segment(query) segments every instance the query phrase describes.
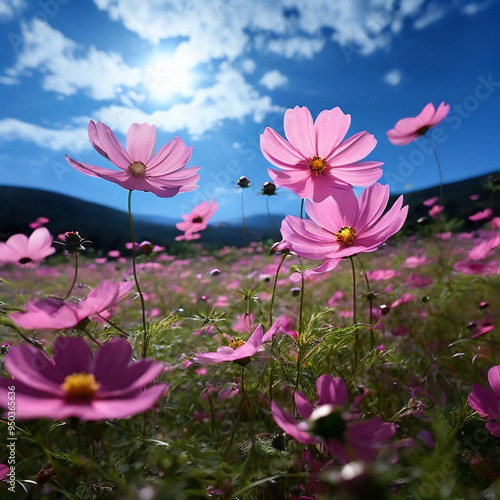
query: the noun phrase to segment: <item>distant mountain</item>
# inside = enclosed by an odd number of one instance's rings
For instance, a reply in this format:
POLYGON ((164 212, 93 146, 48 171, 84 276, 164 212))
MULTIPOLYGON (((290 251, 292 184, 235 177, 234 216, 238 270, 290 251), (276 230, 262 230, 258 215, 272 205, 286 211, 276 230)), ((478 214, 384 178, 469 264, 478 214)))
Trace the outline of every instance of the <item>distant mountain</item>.
MULTIPOLYGON (((90 246, 97 251, 106 252, 111 249, 123 249, 125 242, 130 241, 128 216, 125 212, 57 193, 23 187, 0 186, 0 240, 4 240, 10 235, 21 232, 29 235, 29 224, 39 216, 47 217, 50 221, 47 227, 54 236, 71 230, 76 231, 93 242, 90 246)), ((491 189, 492 183, 496 183, 498 189, 500 173, 494 173, 444 185, 443 190, 447 216, 454 217, 464 221, 463 229, 476 228, 478 224, 467 220, 468 216, 487 207, 492 208, 496 215, 500 215, 500 193, 493 197, 491 189), (472 194, 479 194, 479 200, 474 202, 469 199, 472 194)), ((160 245, 170 247, 179 233, 175 226, 176 219, 154 216, 135 216, 136 241, 149 240, 160 245)), ((281 239, 279 230, 282 220, 286 214, 272 214, 271 220, 267 214, 245 217, 246 235, 246 242, 269 239, 276 241, 281 239)), ((203 232, 201 242, 219 245, 242 246, 243 236, 240 219, 227 222, 211 226, 203 232)), ((427 216, 429 209, 423 205, 423 201, 439 194, 438 186, 404 194, 404 203, 410 206, 409 216, 404 228, 406 233, 418 230, 418 218, 427 216)), ((399 196, 394 194, 391 198, 391 203, 399 196)))

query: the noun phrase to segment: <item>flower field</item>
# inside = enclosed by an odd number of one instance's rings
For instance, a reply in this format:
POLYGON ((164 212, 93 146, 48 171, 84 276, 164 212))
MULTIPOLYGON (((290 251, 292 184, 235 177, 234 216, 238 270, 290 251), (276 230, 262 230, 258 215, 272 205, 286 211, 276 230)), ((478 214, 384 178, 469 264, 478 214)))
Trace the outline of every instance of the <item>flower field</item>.
MULTIPOLYGON (((364 131, 342 142, 351 121, 338 108, 322 112, 314 123, 307 108, 295 108, 285 113, 286 140, 270 128, 263 133, 261 146, 267 159, 281 170, 269 172, 277 186, 300 192, 297 201, 306 199, 303 217, 287 216, 282 224, 282 242, 251 242, 245 247, 208 250, 197 240, 218 205, 212 200, 185 216, 179 226, 191 250, 188 256, 173 255, 150 242, 135 242, 130 197, 135 189, 149 191, 166 198, 195 188, 197 167, 187 167, 191 151, 177 138, 153 156, 154 127, 133 124, 127 139, 128 157, 105 124, 90 122, 89 139, 97 151, 121 170, 103 169, 68 159, 70 164, 85 174, 114 182, 128 190, 132 242, 98 260, 85 253, 88 242, 75 231, 53 237, 48 220, 37 220, 30 236, 16 234, 0 244, 0 285, 3 376, 0 381, 0 404, 5 411, 0 423, 2 498, 279 499, 462 499, 495 498, 500 494, 500 350, 497 337, 500 308, 499 218, 490 210, 470 212, 477 229, 460 233, 441 196, 428 200, 429 224, 416 233, 401 235, 408 212, 402 197, 388 207, 389 188, 378 183, 381 162, 358 162, 375 147, 373 136, 364 131), (357 198, 351 186, 368 186, 357 198)), ((400 146, 421 137, 447 114, 444 102, 436 111, 427 105, 419 116, 395 125, 400 146)))

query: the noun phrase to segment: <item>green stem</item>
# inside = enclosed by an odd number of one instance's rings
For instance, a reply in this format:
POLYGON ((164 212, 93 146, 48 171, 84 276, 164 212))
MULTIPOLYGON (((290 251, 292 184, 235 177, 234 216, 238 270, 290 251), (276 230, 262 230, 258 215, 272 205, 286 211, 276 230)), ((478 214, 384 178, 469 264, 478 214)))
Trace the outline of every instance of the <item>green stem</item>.
POLYGON ((424 135, 425 139, 426 138, 430 145, 433 152, 434 156, 437 166, 439 177, 439 204, 444 207, 443 194, 443 184, 442 171, 438 157, 436 151, 432 142, 427 135, 424 135))
POLYGON ((285 259, 287 257, 288 253, 283 253, 282 256, 281 260, 277 268, 274 281, 271 299, 270 303, 269 320, 269 328, 272 326, 273 322, 273 307, 275 296, 277 284, 278 276, 285 259))
POLYGON ((147 357, 148 345, 148 331, 146 317, 145 303, 143 294, 140 287, 137 273, 136 262, 136 250, 135 237, 132 213, 131 206, 131 200, 132 190, 129 190, 128 199, 128 210, 130 230, 131 235, 132 251, 132 259, 133 271, 134 279, 137 291, 139 295, 141 303, 142 314, 143 330, 143 358, 147 357))
MULTIPOLYGON (((365 283, 368 291, 369 309, 369 324, 373 326, 373 298, 374 296, 366 270, 359 256, 360 255, 356 255, 357 258, 362 270, 365 283)), ((371 349, 375 348, 374 347, 374 334, 373 329, 370 330, 371 340, 371 349)))
MULTIPOLYGON (((357 296, 356 275, 353 257, 349 255, 349 257, 351 264, 352 273, 353 289, 353 322, 355 326, 357 322, 357 296)), ((357 371, 358 360, 359 346, 359 337, 357 329, 355 332, 355 341, 354 364, 354 376, 357 371)))
POLYGON ((244 189, 242 189, 241 200, 241 206, 242 226, 242 239, 243 247, 247 247, 246 227, 245 222, 243 197, 244 189))
POLYGON ((74 251, 76 252, 73 252, 74 256, 74 274, 72 282, 67 294, 63 299, 64 300, 68 299, 68 298, 71 294, 74 287, 76 283, 78 272, 78 252, 74 251))

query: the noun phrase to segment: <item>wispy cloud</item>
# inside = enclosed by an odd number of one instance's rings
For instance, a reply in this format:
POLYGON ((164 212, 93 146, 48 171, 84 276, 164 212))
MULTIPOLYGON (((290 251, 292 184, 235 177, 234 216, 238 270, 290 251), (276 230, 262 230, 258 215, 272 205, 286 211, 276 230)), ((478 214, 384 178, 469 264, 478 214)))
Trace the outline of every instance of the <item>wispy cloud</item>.
POLYGON ((384 75, 384 81, 388 84, 392 86, 397 86, 401 81, 401 74, 400 70, 396 69, 393 69, 384 75))
POLYGON ((142 75, 140 69, 128 66, 119 54, 100 51, 93 46, 86 48, 79 45, 50 26, 47 22, 39 20, 33 20, 29 22, 21 22, 21 28, 23 43, 15 65, 9 69, 10 76, 20 78, 29 76, 35 71, 39 71, 42 75, 42 85, 45 90, 52 91, 64 96, 73 95, 80 91, 87 92, 90 97, 95 100, 110 100, 115 98, 123 88, 133 88, 141 82, 142 75))
POLYGON ((14 18, 22 12, 27 6, 26 1, 24 0, 0 0, 0 21, 8 21, 14 18))
POLYGON ((268 72, 260 79, 259 83, 264 86, 269 90, 273 90, 282 86, 286 84, 288 80, 288 78, 278 70, 273 70, 268 72))
POLYGON ((42 148, 57 151, 65 150, 70 151, 82 151, 88 148, 86 127, 72 130, 66 130, 50 129, 16 119, 10 118, 0 119, 0 135, 3 141, 9 142, 16 140, 32 143, 42 148))
POLYGON ((462 12, 467 15, 475 15, 489 7, 492 4, 493 0, 485 0, 487 1, 479 2, 473 2, 469 3, 462 8, 462 12))

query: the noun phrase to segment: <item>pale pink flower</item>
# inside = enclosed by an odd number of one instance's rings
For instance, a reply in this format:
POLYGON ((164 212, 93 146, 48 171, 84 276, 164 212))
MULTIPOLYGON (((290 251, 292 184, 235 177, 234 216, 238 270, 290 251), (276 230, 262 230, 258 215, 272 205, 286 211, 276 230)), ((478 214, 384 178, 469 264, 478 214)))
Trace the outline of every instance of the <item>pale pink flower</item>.
POLYGON ((344 381, 339 377, 334 378, 327 374, 321 376, 316 380, 317 398, 315 407, 302 392, 296 391, 294 397, 297 410, 299 414, 304 420, 300 421, 281 408, 273 401, 271 405, 273 419, 285 432, 298 441, 304 444, 313 444, 319 442, 323 442, 331 455, 344 464, 357 459, 368 461, 375 460, 384 443, 395 435, 396 429, 395 424, 382 421, 378 416, 368 420, 359 420, 359 415, 353 412, 345 411, 348 400, 347 388, 344 381))
POLYGON ((11 385, 15 387, 16 403, 16 418, 21 420, 45 418, 53 420, 62 420, 72 417, 89 421, 127 418, 152 408, 168 389, 168 385, 163 383, 144 388, 162 374, 165 365, 150 359, 142 359, 131 364, 132 348, 125 339, 112 339, 97 350, 93 357, 89 348, 81 337, 60 337, 55 341, 53 358, 48 358, 44 352, 29 345, 23 344, 10 348, 4 359, 6 368, 12 378, 1 377, 0 382, 0 407, 9 408, 8 397, 11 385))
POLYGON ((491 252, 491 251, 500 246, 500 233, 490 234, 487 238, 483 239, 476 245, 471 249, 467 257, 472 260, 482 260, 486 258, 491 252))
POLYGON ((207 228, 208 222, 218 209, 218 204, 213 198, 209 202, 203 201, 193 208, 191 213, 182 215, 183 222, 177 223, 176 228, 185 233, 183 236, 175 238, 177 240, 184 239, 186 240, 200 238, 199 232, 207 228), (197 235, 197 238, 191 237, 189 235, 197 235))
POLYGON ((491 208, 486 208, 485 210, 477 212, 467 218, 471 221, 479 221, 486 220, 492 218, 493 214, 493 212, 491 208))
POLYGON ((434 219, 438 219, 441 212, 443 211, 444 207, 445 206, 438 205, 434 205, 429 211, 429 216, 433 218, 434 219))
POLYGON ((251 358, 261 347, 263 343, 269 341, 276 335, 282 332, 281 323, 279 317, 265 335, 261 324, 260 323, 247 341, 237 338, 233 338, 228 346, 220 346, 216 352, 209 352, 197 354, 193 359, 194 362, 209 364, 215 364, 223 362, 234 362, 243 366, 249 363, 251 358))
POLYGON ((88 130, 89 141, 99 154, 118 167, 118 171, 78 162, 66 156, 68 163, 76 169, 90 176, 99 177, 117 184, 128 190, 137 190, 151 192, 160 197, 168 198, 174 196, 178 193, 190 191, 197 188, 196 183, 200 176, 196 173, 200 167, 192 167, 184 168, 191 156, 192 148, 186 146, 180 137, 176 137, 152 156, 156 140, 156 129, 154 125, 133 123, 130 127, 126 139, 126 150, 121 146, 110 128, 102 122, 89 121, 88 130))
POLYGON ((89 317, 106 311, 125 298, 134 286, 134 281, 115 283, 111 280, 105 280, 91 290, 85 299, 75 304, 58 298, 36 299, 28 302, 25 307, 25 312, 14 312, 9 315, 10 319, 20 327, 28 330, 61 329, 74 327, 83 320, 89 317))
POLYGON ((38 217, 35 221, 30 223, 29 226, 30 228, 35 229, 45 226, 49 221, 49 219, 45 217, 38 217))
POLYGON ((352 189, 339 191, 336 199, 330 196, 320 203, 306 202, 306 212, 312 220, 303 219, 288 215, 282 223, 281 230, 282 236, 291 244, 293 252, 301 257, 313 260, 321 260, 324 262, 312 271, 318 273, 326 272, 336 267, 340 259, 361 253, 374 251, 384 242, 402 228, 407 216, 408 206, 402 207, 403 197, 399 197, 389 211, 382 215, 387 206, 389 195, 389 187, 377 183, 363 191, 358 200, 352 189))
POLYGON ((359 162, 374 149, 376 142, 375 137, 367 132, 360 132, 342 142, 350 125, 351 117, 343 113, 339 107, 321 112, 314 123, 308 108, 295 106, 295 108, 286 110, 284 118, 284 129, 287 140, 268 126, 261 136, 260 142, 262 153, 269 162, 281 169, 279 171, 268 169, 268 173, 276 185, 289 189, 302 198, 306 198, 318 203, 332 194, 332 189, 347 188, 352 185, 366 187, 377 181, 382 176, 381 162, 359 162))
POLYGON ((388 131, 387 134, 388 138, 392 144, 399 146, 405 145, 415 140, 426 133, 430 129, 434 127, 444 119, 448 113, 450 106, 442 101, 436 111, 432 103, 427 104, 420 113, 415 117, 403 118, 396 123, 395 128, 388 131))
POLYGON ((431 197, 433 198, 426 199, 423 203, 423 205, 427 207, 431 207, 436 204, 439 199, 438 197, 431 197))
POLYGON ((49 255, 54 253, 55 249, 52 245, 53 241, 53 237, 45 227, 39 227, 33 231, 29 238, 25 235, 21 233, 13 235, 4 242, 0 242, 0 265, 5 264, 14 264, 23 266, 29 264, 35 264, 39 262, 49 255))

